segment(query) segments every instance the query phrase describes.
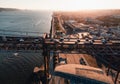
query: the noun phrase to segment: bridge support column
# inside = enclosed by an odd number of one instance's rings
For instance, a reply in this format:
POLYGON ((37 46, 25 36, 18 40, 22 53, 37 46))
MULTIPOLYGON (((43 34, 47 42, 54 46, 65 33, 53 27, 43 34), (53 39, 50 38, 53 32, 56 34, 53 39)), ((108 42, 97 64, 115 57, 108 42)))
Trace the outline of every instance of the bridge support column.
POLYGON ((109 75, 110 67, 108 67, 107 73, 107 77, 109 75))
POLYGON ((49 75, 49 63, 50 57, 50 53, 48 49, 43 49, 44 62, 44 72, 45 80, 45 84, 49 84, 49 79, 48 81, 49 75))
POLYGON ((49 75, 49 68, 50 54, 50 50, 48 48, 47 44, 45 44, 45 39, 44 37, 43 44, 43 49, 44 63, 44 83, 42 84, 49 84, 49 79, 48 81, 49 75))
POLYGON ((116 77, 115 76, 115 80, 114 84, 117 84, 117 80, 119 75, 119 71, 118 70, 116 77))

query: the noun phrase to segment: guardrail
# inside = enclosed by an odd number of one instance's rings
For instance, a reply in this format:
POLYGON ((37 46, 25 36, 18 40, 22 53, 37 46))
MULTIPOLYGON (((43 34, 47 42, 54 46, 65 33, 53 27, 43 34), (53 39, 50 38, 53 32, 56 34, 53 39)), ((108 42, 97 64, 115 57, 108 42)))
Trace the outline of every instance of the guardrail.
POLYGON ((41 36, 45 33, 41 32, 32 32, 24 31, 20 31, 8 30, 4 30, 0 29, 0 36, 22 36, 20 37, 29 36, 41 36))

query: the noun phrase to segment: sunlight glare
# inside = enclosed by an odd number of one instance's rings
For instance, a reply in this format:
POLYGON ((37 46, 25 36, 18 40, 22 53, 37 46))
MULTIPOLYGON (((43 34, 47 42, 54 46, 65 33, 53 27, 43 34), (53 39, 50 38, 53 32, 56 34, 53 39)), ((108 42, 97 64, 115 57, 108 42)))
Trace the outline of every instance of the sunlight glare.
POLYGON ((83 10, 100 9, 120 9, 120 0, 18 0, 20 1, 16 0, 0 0, 0 6, 3 7, 12 8, 10 7, 14 8, 27 9, 36 9, 34 10, 40 9, 45 10, 43 9, 50 10, 59 10, 57 11, 61 10, 70 11, 83 10))

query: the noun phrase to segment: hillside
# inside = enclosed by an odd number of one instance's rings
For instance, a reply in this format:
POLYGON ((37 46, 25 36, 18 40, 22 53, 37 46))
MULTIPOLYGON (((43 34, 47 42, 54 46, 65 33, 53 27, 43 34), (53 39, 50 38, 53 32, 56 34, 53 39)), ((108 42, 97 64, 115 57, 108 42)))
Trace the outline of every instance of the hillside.
POLYGON ((18 11, 20 9, 12 8, 1 8, 0 6, 0 12, 3 11, 18 11))

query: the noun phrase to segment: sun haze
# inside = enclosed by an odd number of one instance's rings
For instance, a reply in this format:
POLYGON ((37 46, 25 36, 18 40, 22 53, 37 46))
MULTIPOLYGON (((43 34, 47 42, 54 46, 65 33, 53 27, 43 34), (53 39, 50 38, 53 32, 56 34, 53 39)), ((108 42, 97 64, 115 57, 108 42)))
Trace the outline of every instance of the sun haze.
POLYGON ((88 9, 86 10, 93 9, 120 9, 120 0, 0 0, 0 7, 13 8, 28 9, 34 9, 39 10, 37 9, 48 10, 64 10, 68 11, 66 10, 70 11, 79 10, 83 10, 88 9))

